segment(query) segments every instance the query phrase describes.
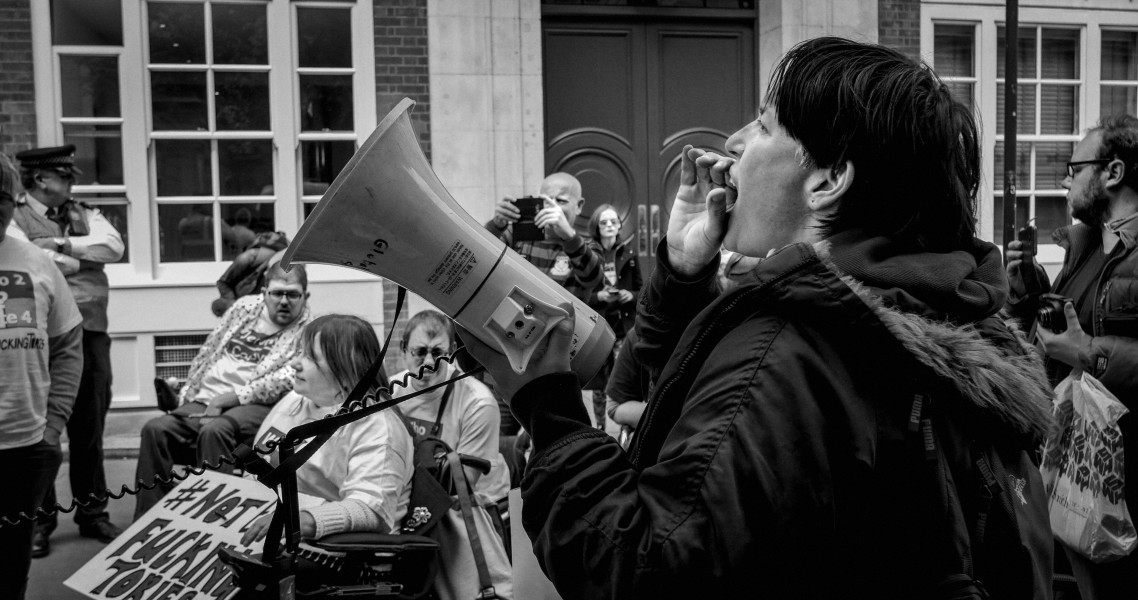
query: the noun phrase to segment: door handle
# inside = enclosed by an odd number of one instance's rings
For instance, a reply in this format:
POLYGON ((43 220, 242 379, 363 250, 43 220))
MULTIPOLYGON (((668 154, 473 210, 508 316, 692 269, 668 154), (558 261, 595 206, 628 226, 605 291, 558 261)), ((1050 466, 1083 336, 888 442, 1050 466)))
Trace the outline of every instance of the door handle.
POLYGON ((641 204, 637 206, 637 234, 638 254, 642 256, 650 256, 648 228, 647 207, 641 204))
POLYGON ((661 236, 660 209, 659 205, 652 204, 650 208, 651 212, 650 225, 650 236, 651 240, 650 251, 653 252, 660 242, 661 236))

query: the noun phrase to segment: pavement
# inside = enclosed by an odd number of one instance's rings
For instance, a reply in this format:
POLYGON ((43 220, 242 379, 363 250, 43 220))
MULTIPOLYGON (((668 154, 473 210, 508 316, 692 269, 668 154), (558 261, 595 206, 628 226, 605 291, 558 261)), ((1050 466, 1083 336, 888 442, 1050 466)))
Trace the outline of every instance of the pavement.
MULTIPOLYGON (((71 514, 61 514, 56 528, 51 537, 51 553, 46 557, 32 560, 26 600, 81 600, 87 597, 66 587, 63 582, 93 557, 105 545, 96 540, 80 536, 71 514)), ((118 493, 122 485, 133 485, 142 425, 149 419, 162 413, 156 409, 149 410, 113 411, 108 415, 104 438, 105 470, 108 487, 118 493)), ((111 499, 108 504, 111 522, 124 529, 133 522, 134 498, 128 495, 118 500, 111 499)), ((63 438, 64 461, 56 479, 56 490, 59 503, 66 507, 72 499, 68 478, 69 469, 67 440, 63 438)), ((591 393, 584 391, 583 400, 592 420, 591 393)), ((620 429, 606 419, 606 431, 615 436, 620 429)))

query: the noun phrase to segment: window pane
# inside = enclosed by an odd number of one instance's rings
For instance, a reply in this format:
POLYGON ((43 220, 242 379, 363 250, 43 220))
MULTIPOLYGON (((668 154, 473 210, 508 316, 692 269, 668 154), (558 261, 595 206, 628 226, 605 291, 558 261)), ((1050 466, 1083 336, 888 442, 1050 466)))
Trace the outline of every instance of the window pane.
POLYGON ((934 64, 936 72, 942 76, 972 76, 974 72, 974 42, 975 28, 970 25, 949 25, 937 24, 934 28, 934 64))
POLYGON ((1070 160, 1074 147, 1073 142, 1040 142, 1034 144, 1036 149, 1036 166, 1034 190, 1061 190, 1060 182, 1064 179, 1065 175, 1066 162, 1070 160))
MULTIPOLYGON (((1029 144, 1017 143, 1016 178, 1020 189, 1028 186, 1030 174, 1030 149, 1029 144)), ((995 145, 992 173, 994 174, 994 189, 998 192, 1003 190, 1004 184, 1004 141, 997 141, 995 145)))
MULTIPOLYGON (((999 195, 994 197, 993 216, 993 243, 1001 247, 1004 243, 1003 238, 1003 196, 999 195)), ((1028 220, 1028 198, 1021 195, 1018 200, 1016 208, 1016 224, 1017 228, 1024 226, 1028 220)), ((1042 237, 1040 233, 1039 240, 1050 239, 1042 237)))
POLYGON ((213 63, 218 64, 248 64, 263 65, 268 64, 266 11, 264 6, 212 4, 213 43, 213 63))
MULTIPOLYGON (((1019 78, 1037 78, 1036 63, 1036 29, 1032 27, 1021 27, 1018 31, 1018 38, 1017 69, 1019 78)), ((1001 78, 1005 77, 1005 27, 997 27, 997 77, 1001 78)))
POLYGON ((269 78, 267 73, 235 73, 219 72, 214 75, 215 92, 216 126, 217 130, 257 130, 266 131, 271 129, 270 122, 269 78))
POLYGON ((272 166, 272 140, 218 140, 218 146, 220 194, 224 196, 245 195, 271 195, 273 191, 272 166))
POLYGON ((155 64, 205 64, 204 26, 204 4, 148 2, 150 63, 155 64))
POLYGON ((1100 117, 1125 114, 1135 115, 1138 108, 1138 88, 1133 87, 1107 86, 1103 85, 1101 89, 1100 100, 1100 117))
POLYGON ((1035 198, 1035 209, 1038 244, 1050 244, 1052 232, 1057 229, 1071 223, 1066 196, 1041 196, 1035 198))
POLYGON ((1042 29, 1042 54, 1041 65, 1043 78, 1076 79, 1080 78, 1079 67, 1079 41, 1080 31, 1072 29, 1042 29))
POLYGON ((92 203, 102 214, 115 229, 119 232, 124 244, 124 252, 118 263, 129 263, 129 246, 128 207, 121 195, 114 198, 119 201, 115 203, 106 203, 102 201, 92 202, 94 198, 102 195, 81 195, 77 199, 92 203))
POLYGON ((227 204, 221 204, 222 234, 222 260, 231 260, 251 245, 255 240, 257 234, 275 230, 274 205, 270 203, 227 204))
POLYGON ((61 55, 60 63, 62 117, 120 117, 118 66, 116 57, 61 55))
POLYGON ((352 66, 351 55, 350 9, 330 9, 297 7, 298 55, 300 67, 336 67, 347 68, 352 66))
POLYGON ((1078 86, 1054 85, 1043 84, 1040 89, 1041 101, 1040 125, 1042 134, 1078 134, 1078 86))
POLYGON ((51 0, 52 43, 56 45, 122 46, 122 29, 121 0, 51 0))
POLYGON ((75 165, 84 172, 79 178, 78 182, 87 185, 120 185, 124 183, 123 174, 123 159, 121 130, 119 125, 86 125, 64 124, 64 143, 76 145, 75 165))
POLYGON ((355 141, 321 141, 319 142, 301 142, 302 161, 303 195, 323 194, 353 155, 355 151, 355 141))
POLYGON ((1138 61, 1135 56, 1138 52, 1138 32, 1110 31, 1105 29, 1102 33, 1102 55, 1101 80, 1124 80, 1131 81, 1138 80, 1138 61))
POLYGON ((161 262, 215 261, 212 205, 208 203, 201 204, 158 204, 159 238, 159 253, 161 262))
POLYGON ((965 105, 970 109, 974 109, 973 102, 973 84, 964 82, 947 82, 946 85, 955 99, 965 105))
MULTIPOLYGON (((1017 86, 1018 93, 1017 100, 1017 115, 1016 132, 1023 134, 1035 134, 1035 86, 1031 84, 1017 86)), ((998 134, 1004 134, 1005 83, 998 83, 997 88, 997 106, 996 115, 997 121, 996 125, 998 134)))
POLYGON ((301 95, 300 101, 301 123, 303 131, 353 131, 353 111, 352 76, 302 75, 300 79, 301 95))
POLYGON ((153 114, 153 126, 155 130, 168 130, 199 131, 208 129, 206 74, 201 72, 151 72, 151 87, 153 114))
POLYGON ((210 142, 205 140, 155 140, 155 153, 157 188, 157 196, 192 196, 211 195, 210 142))

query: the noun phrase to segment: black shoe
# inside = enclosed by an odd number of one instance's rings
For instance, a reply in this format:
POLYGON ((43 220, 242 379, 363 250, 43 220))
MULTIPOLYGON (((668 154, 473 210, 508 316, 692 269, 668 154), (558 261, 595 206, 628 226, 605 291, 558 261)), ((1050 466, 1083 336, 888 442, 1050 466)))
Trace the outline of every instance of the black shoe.
POLYGON ((108 543, 116 538, 122 533, 122 529, 116 526, 107 519, 100 519, 88 524, 80 525, 79 530, 81 536, 95 539, 104 543, 108 543))
POLYGON ((32 542, 31 557, 34 558, 39 558, 46 557, 50 552, 50 544, 48 534, 42 531, 35 530, 32 542))

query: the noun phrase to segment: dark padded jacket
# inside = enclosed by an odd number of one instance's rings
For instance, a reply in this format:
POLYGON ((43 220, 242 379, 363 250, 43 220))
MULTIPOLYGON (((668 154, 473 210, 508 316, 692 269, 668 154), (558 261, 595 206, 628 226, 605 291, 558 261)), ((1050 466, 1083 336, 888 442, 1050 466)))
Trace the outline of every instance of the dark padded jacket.
MULTIPOLYGON (((564 598, 735 598, 928 597, 925 588, 942 573, 943 520, 916 480, 925 476, 908 424, 916 393, 930 393, 942 419, 956 434, 941 444, 959 489, 977 477, 967 439, 997 439, 1017 447, 1022 457, 1051 426, 1049 388, 1036 353, 993 315, 1003 306, 1007 288, 998 248, 980 241, 971 249, 945 254, 908 254, 885 240, 846 232, 816 246, 793 244, 761 262, 744 284, 717 298, 714 262, 693 281, 681 281, 661 259, 638 306, 639 354, 650 364, 665 364, 629 455, 609 437, 590 428, 572 374, 546 375, 518 391, 511 406, 533 436, 535 450, 522 485, 524 526, 534 543, 535 555, 564 598)), ((1022 531, 1024 553, 995 559, 1022 584, 1013 598, 1049 598, 1052 541, 1046 525, 1046 505, 1037 470, 1009 480, 1038 527, 1022 531)), ((962 491, 962 510, 975 520, 976 499, 962 491)))
MULTIPOLYGON (((1083 370, 1101 381, 1131 412, 1120 419, 1119 424, 1125 440, 1138 439, 1138 345, 1138 217, 1121 226, 1118 254, 1109 258, 1095 287, 1092 299, 1094 308, 1093 330, 1086 333, 1094 336, 1087 350, 1079 354, 1083 370)), ((1070 297, 1079 295, 1082 291, 1066 289, 1077 265, 1081 265, 1089 253, 1101 250, 1102 242, 1100 229, 1079 223, 1055 231, 1052 236, 1054 241, 1065 250, 1063 265, 1053 285, 1048 283, 1045 271, 1037 265, 1037 273, 1044 289, 1050 289, 1070 297)), ((1026 329, 1033 326, 1038 306, 1038 294, 1022 297, 1010 296, 1007 305, 1010 314, 1020 319, 1026 329)), ((1049 359, 1047 367, 1055 385, 1070 372, 1070 367, 1049 359)), ((1126 481, 1138 481, 1138 460, 1126 461, 1126 481)), ((1138 505, 1138 485, 1127 485, 1127 501, 1130 506, 1138 505)))

